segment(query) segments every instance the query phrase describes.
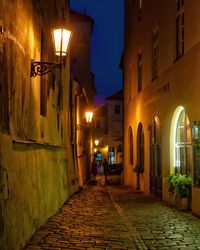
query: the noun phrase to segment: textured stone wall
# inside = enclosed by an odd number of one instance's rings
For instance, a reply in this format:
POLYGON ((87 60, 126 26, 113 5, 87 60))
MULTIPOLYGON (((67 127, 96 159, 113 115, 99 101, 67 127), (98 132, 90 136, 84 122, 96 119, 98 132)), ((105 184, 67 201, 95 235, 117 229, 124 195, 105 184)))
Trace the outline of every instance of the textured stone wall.
POLYGON ((71 150, 69 122, 69 59, 67 59, 61 74, 58 70, 53 77, 51 73, 43 80, 38 76, 31 79, 30 74, 31 60, 40 60, 42 56, 47 60, 52 61, 56 60, 53 55, 53 48, 51 40, 50 27, 54 19, 61 15, 63 8, 67 8, 66 1, 50 1, 46 1, 16 0, 8 1, 2 0, 0 11, 0 185, 1 189, 0 198, 0 249, 21 249, 36 230, 53 214, 58 210, 67 198, 77 190, 77 186, 74 181, 76 177, 71 150), (41 116, 40 105, 41 99, 40 94, 42 83, 46 84, 45 92, 46 98, 46 114, 41 116), (42 33, 44 38, 44 48, 41 52, 41 45, 42 33))

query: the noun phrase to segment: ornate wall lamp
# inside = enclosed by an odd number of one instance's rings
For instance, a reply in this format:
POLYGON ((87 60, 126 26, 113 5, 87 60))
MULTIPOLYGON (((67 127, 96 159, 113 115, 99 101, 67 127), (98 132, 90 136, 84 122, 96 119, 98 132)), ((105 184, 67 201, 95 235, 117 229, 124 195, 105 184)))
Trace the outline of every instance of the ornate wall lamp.
POLYGON ((57 68, 61 68, 62 64, 62 57, 66 56, 68 51, 70 39, 71 39, 72 32, 70 30, 63 28, 56 28, 52 30, 53 41, 54 45, 55 53, 56 56, 59 56, 59 63, 54 62, 36 61, 31 61, 31 77, 35 77, 37 75, 42 76, 52 71, 57 68))
POLYGON ((86 119, 86 123, 88 123, 88 124, 92 122, 93 112, 87 112, 85 113, 86 119))

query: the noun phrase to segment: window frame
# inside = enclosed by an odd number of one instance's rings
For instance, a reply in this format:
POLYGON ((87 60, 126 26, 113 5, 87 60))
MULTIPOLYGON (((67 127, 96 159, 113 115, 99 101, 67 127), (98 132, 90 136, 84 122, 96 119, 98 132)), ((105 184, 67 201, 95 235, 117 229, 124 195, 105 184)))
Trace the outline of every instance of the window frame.
POLYGON ((139 51, 137 55, 137 91, 138 93, 142 91, 142 65, 143 55, 142 51, 139 51))
POLYGON ((184 109, 182 109, 178 116, 176 125, 175 130, 175 144, 174 142, 175 158, 174 160, 175 164, 175 172, 183 174, 189 174, 191 173, 192 163, 192 144, 191 129, 188 117, 184 109), (190 153, 187 152, 191 151, 190 152, 190 153), (184 116, 183 118, 181 117, 184 116))
POLYGON ((178 59, 183 56, 184 52, 185 42, 185 29, 184 24, 185 20, 184 11, 184 0, 177 0, 176 3, 176 59, 178 59))
POLYGON ((152 30, 152 80, 156 79, 158 76, 158 68, 159 52, 159 40, 158 35, 159 37, 159 31, 157 27, 153 32, 152 30))

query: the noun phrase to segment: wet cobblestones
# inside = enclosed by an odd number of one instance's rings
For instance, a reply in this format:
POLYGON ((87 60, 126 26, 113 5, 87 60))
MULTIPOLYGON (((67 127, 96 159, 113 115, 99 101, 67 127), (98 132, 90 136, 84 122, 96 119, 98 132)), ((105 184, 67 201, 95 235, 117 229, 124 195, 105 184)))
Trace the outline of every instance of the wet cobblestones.
POLYGON ((121 186, 88 186, 81 192, 70 199, 57 214, 52 217, 48 221, 34 236, 29 243, 24 249, 29 250, 45 249, 50 250, 74 249, 81 250, 89 250, 93 249, 98 250, 106 250, 113 249, 117 250, 134 249, 175 249, 200 249, 200 220, 189 213, 184 212, 168 206, 164 206, 162 202, 151 199, 140 194, 134 194, 131 189, 121 186))

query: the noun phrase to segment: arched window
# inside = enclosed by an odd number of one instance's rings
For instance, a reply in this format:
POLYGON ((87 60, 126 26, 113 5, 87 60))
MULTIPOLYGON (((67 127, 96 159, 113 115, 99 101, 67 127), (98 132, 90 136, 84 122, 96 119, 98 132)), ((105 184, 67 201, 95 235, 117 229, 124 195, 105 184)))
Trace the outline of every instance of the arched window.
POLYGON ((133 165, 133 136, 132 129, 130 126, 129 131, 129 160, 131 165, 133 165))
POLYGON ((175 172, 177 172, 183 174, 188 174, 191 172, 192 158, 192 153, 191 136, 191 132, 190 123, 187 115, 184 108, 182 107, 178 107, 175 113, 176 118, 174 124, 173 148, 174 150, 174 162, 175 172))

